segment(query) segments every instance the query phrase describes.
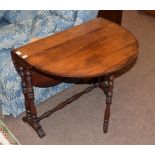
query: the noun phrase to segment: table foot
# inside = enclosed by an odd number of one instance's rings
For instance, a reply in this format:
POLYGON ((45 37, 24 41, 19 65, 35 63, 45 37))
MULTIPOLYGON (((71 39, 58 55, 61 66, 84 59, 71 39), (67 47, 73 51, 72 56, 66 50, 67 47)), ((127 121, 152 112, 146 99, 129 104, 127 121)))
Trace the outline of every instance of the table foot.
POLYGON ((39 122, 33 122, 33 120, 26 119, 28 118, 26 116, 22 118, 23 121, 28 123, 36 132, 40 138, 42 138, 46 135, 43 129, 42 128, 42 127, 39 122))

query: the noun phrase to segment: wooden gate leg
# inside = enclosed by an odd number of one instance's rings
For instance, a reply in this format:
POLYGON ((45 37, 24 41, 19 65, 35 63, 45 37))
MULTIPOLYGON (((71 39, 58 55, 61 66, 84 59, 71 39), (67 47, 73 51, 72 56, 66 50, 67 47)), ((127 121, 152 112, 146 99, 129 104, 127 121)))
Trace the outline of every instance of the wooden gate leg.
POLYGON ((114 75, 110 75, 108 78, 108 82, 106 96, 106 109, 104 115, 104 120, 103 129, 104 133, 107 133, 108 129, 109 120, 110 116, 110 107, 112 103, 113 88, 114 82, 114 75))
POLYGON ((37 132, 38 136, 41 138, 45 136, 45 133, 42 128, 39 122, 38 120, 37 122, 37 113, 36 108, 34 102, 34 92, 32 83, 31 74, 31 70, 25 70, 24 72, 24 76, 22 80, 22 86, 24 86, 23 93, 24 93, 25 101, 26 112, 26 116, 24 118, 23 116, 23 121, 26 122, 31 125, 33 129, 37 132))

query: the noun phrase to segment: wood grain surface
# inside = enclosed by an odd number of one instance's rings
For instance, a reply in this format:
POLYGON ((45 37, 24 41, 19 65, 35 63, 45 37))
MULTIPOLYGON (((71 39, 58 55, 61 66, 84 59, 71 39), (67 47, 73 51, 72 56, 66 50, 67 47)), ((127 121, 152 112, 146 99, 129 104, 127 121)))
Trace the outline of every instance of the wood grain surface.
POLYGON ((98 18, 88 22, 48 37, 39 40, 28 44, 12 51, 15 52, 19 51, 21 53, 19 57, 23 58, 26 62, 36 69, 40 71, 48 74, 53 75, 64 77, 74 77, 79 78, 90 77, 103 76, 116 71, 124 67, 134 60, 137 56, 138 52, 138 43, 136 39, 129 31, 122 27, 114 23, 102 18, 98 18))

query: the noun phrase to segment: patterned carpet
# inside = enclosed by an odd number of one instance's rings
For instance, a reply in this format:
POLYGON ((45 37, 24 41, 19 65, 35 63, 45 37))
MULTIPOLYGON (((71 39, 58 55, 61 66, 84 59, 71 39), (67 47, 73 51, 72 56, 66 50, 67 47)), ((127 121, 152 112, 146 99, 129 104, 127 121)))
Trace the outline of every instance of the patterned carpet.
POLYGON ((0 119, 0 145, 19 145, 20 143, 18 141, 11 132, 0 119))

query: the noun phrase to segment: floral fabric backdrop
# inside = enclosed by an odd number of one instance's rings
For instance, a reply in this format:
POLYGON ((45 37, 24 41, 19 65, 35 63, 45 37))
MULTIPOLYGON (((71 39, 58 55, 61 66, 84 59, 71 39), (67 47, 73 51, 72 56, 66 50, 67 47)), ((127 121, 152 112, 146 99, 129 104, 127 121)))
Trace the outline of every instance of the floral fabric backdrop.
MULTIPOLYGON (((31 10, 27 11, 17 10, 0 10, 0 109, 3 115, 12 115, 16 117, 20 114, 25 111, 24 104, 24 99, 21 88, 21 82, 20 78, 15 69, 11 57, 10 52, 12 48, 15 48, 25 44, 29 43, 33 37, 39 37, 39 38, 48 36, 59 32, 74 26, 78 25, 91 19, 96 18, 98 11, 96 10, 78 10, 80 11, 74 10, 45 10, 39 11, 31 10)), ((35 96, 35 103, 37 104, 45 100, 49 97, 54 95, 59 92, 71 86, 71 84, 66 83, 62 83, 54 87, 46 88, 34 88, 35 96)))

